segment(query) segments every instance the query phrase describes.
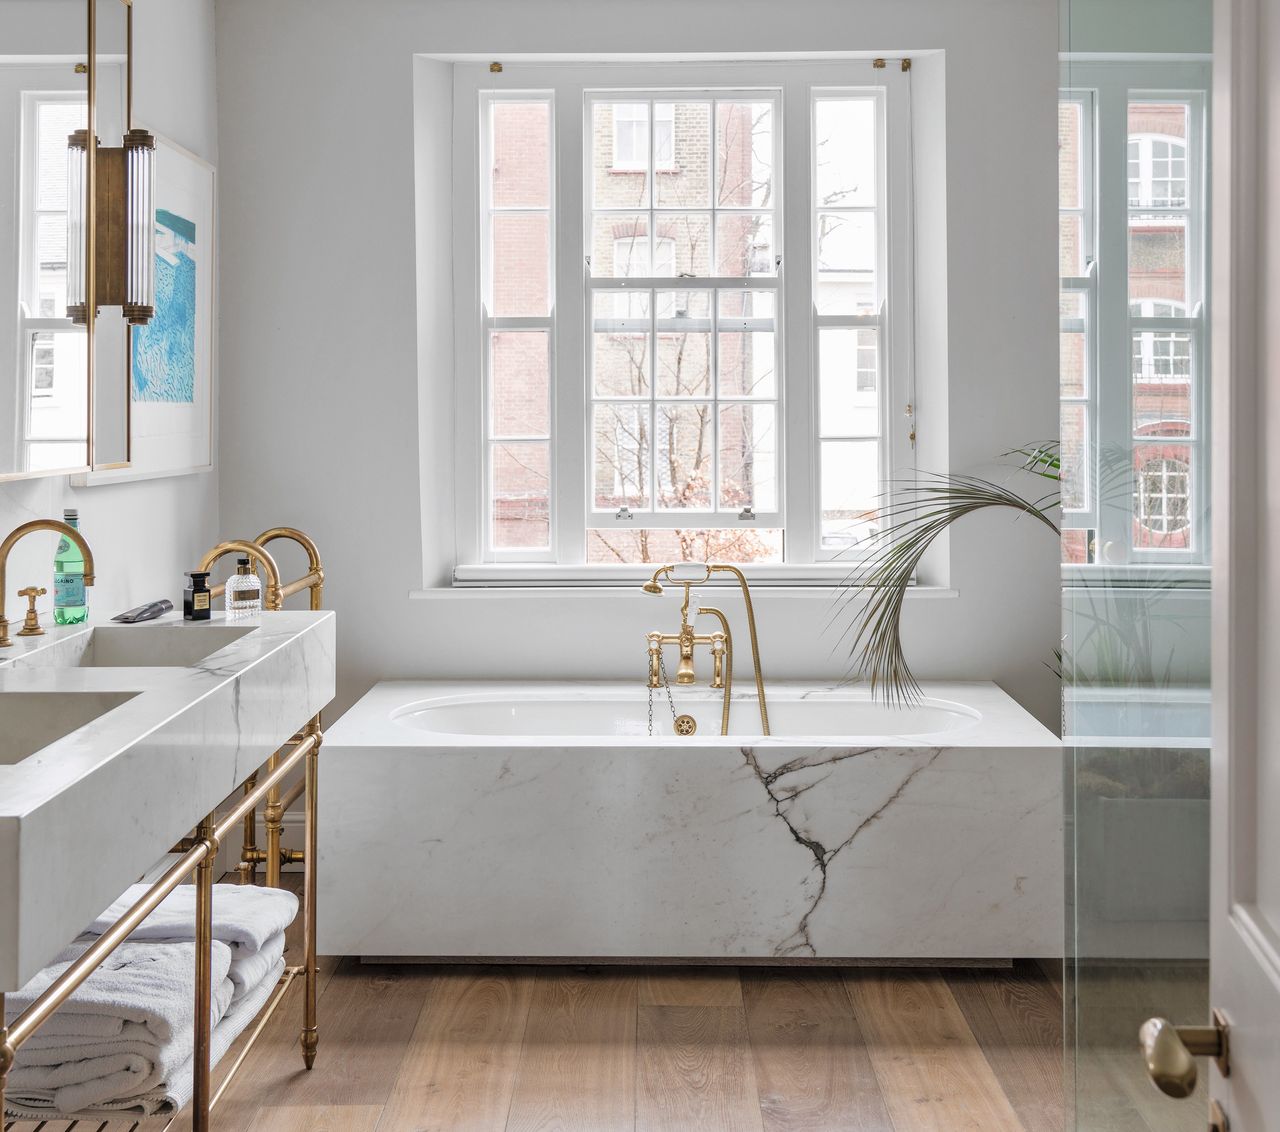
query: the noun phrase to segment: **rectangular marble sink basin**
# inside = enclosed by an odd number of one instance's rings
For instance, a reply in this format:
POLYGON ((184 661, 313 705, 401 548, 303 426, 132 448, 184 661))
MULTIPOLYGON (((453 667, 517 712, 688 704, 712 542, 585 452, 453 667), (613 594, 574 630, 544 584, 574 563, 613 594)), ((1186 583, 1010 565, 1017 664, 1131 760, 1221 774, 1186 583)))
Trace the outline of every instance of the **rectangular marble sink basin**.
POLYGON ((162 625, 101 625, 63 637, 49 639, 48 643, 39 642, 27 653, 12 658, 11 665, 15 669, 29 667, 125 668, 146 667, 193 667, 253 631, 255 624, 231 626, 211 623, 194 625, 178 621, 162 625))
POLYGON ((0 765, 14 765, 36 754, 57 741, 90 724, 133 698, 137 692, 98 692, 18 691, 0 693, 0 765))

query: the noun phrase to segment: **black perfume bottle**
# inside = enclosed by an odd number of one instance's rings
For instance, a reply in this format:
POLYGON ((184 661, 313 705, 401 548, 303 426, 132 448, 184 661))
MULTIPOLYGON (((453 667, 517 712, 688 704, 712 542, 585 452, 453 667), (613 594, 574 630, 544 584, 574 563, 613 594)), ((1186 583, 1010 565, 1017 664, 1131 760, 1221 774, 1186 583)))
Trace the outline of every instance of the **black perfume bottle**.
POLYGON ((211 619, 211 594, 208 584, 209 572, 201 571, 193 571, 186 574, 190 581, 184 595, 184 619, 190 621, 206 621, 211 619))

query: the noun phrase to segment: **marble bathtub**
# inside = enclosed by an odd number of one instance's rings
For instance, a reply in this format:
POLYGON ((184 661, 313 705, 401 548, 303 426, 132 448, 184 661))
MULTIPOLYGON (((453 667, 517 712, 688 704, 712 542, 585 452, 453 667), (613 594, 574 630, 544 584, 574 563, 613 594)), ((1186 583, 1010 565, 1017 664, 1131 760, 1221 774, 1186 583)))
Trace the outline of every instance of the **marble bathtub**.
POLYGON ((381 683, 327 731, 320 807, 319 942, 322 952, 377 957, 774 961, 859 959, 964 960, 1061 955, 1063 934, 1062 766, 1059 741, 992 683, 926 684, 924 704, 900 711, 877 705, 864 691, 775 682, 768 685, 772 736, 762 736, 753 695, 735 696, 730 736, 719 736, 719 698, 709 691, 677 691, 677 709, 696 716, 697 735, 677 738, 663 692, 654 697, 655 738, 649 737, 647 691, 633 684, 404 681, 381 683))

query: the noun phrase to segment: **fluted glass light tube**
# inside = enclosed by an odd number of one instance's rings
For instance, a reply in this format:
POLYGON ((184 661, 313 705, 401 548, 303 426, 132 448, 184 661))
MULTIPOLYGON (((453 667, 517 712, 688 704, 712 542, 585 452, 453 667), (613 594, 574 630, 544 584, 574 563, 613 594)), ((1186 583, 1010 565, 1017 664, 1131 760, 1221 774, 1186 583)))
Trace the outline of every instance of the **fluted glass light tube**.
POLYGON ((67 222, 67 266, 66 289, 67 316, 77 323, 86 322, 85 299, 85 264, 87 213, 86 189, 87 169, 87 130, 78 130, 70 135, 68 141, 67 222))
POLYGON ((153 202, 155 167, 155 138, 146 131, 134 129, 125 134, 124 144, 126 160, 126 278, 124 313, 126 320, 133 325, 144 325, 153 317, 155 306, 155 229, 153 213, 153 202))

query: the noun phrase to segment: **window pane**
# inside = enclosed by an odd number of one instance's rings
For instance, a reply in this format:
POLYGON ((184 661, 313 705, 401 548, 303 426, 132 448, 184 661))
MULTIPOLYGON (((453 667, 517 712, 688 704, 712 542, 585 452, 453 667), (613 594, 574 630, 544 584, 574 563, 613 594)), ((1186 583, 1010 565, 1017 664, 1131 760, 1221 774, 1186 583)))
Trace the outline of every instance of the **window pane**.
POLYGON ((710 207, 710 149, 711 105, 705 102, 657 102, 654 107, 655 208, 704 209, 710 207))
POLYGON ((1188 204, 1187 144, 1189 120, 1189 105, 1176 102, 1131 102, 1128 111, 1128 166, 1129 202, 1132 207, 1157 208, 1182 208, 1188 204))
POLYGON ((493 546, 499 549, 545 549, 549 545, 550 527, 549 489, 550 477, 549 446, 546 442, 529 443, 505 443, 492 445, 491 495, 492 499, 493 546))
POLYGON ((1134 494, 1134 547, 1140 549, 1186 549, 1192 546, 1194 509, 1192 494, 1192 466, 1190 445, 1165 443, 1136 445, 1134 452, 1135 489, 1134 494))
POLYGON ((878 436, 880 429, 878 390, 878 330, 873 328, 843 329, 819 329, 820 435, 828 437, 878 436))
POLYGON ((1083 215, 1078 213, 1064 213, 1059 216, 1059 276, 1079 278, 1085 274, 1085 257, 1083 215))
MULTIPOLYGON (((598 214, 594 217, 591 253, 591 271, 593 276, 609 278, 642 277, 652 274, 648 214, 598 214)), ((671 256, 670 244, 659 247, 660 256, 671 256)))
POLYGON ((65 211, 67 206, 68 136, 86 125, 87 107, 85 103, 71 101, 41 102, 36 108, 37 120, 36 130, 38 154, 37 185, 35 206, 39 210, 65 211))
POLYGON ((657 319, 656 387, 658 397, 706 397, 712 394, 711 367, 711 293, 707 291, 656 292, 655 299, 657 319))
POLYGON ((1141 331, 1133 333, 1133 428, 1135 436, 1187 437, 1192 431, 1192 340, 1189 331, 1141 331))
POLYGON ((876 277, 877 249, 876 219, 874 213, 819 213, 817 220, 817 309, 819 314, 846 314, 874 312, 878 306, 876 277))
POLYGON ((37 317, 65 317, 67 281, 67 248, 68 226, 65 214, 45 214, 37 217, 35 234, 37 271, 37 317))
POLYGON ((492 316, 542 316, 549 313, 550 275, 549 214, 537 213, 493 213, 492 316))
POLYGON ((777 393, 777 364, 775 328, 775 296, 771 291, 720 291, 717 356, 720 397, 775 397, 777 393))
POLYGON ((1131 301, 1162 300, 1187 303, 1187 218, 1184 214, 1159 216, 1131 214, 1129 230, 1129 292, 1131 301))
POLYGON ((879 444, 876 440, 821 441, 821 527, 823 547, 829 549, 849 548, 871 537, 877 529, 880 485, 879 444))
POLYGON ((737 102, 721 101, 716 103, 716 204, 726 207, 771 208, 775 203, 773 187, 774 147, 774 107, 772 102, 737 102))
POLYGON ((594 395, 604 397, 648 397, 650 387, 650 291, 622 291, 618 292, 598 292, 594 295, 593 344, 592 355, 594 395))
POLYGON ((773 241, 773 216, 769 213, 727 213, 717 212, 716 217, 716 254, 717 274, 723 277, 770 276, 776 274, 776 268, 773 241))
POLYGON ((783 531, 779 529, 730 528, 726 529, 588 529, 587 560, 594 564, 690 562, 774 563, 782 561, 783 531))
POLYGON ((1061 331, 1060 336, 1060 370, 1061 396, 1066 397, 1082 397, 1086 395, 1086 368, 1087 344, 1086 335, 1081 331, 1061 331))
POLYGON ((818 98, 815 104, 816 203, 818 207, 873 206, 876 202, 876 102, 871 97, 852 98, 818 98))
POLYGON ((592 154, 593 208, 644 208, 649 204, 649 104, 645 102, 606 102, 593 103, 591 150, 592 154))
POLYGON ((1074 209, 1083 207, 1083 106, 1077 102, 1065 101, 1059 104, 1058 118, 1059 174, 1059 203, 1061 208, 1074 209))
POLYGON ((720 508, 735 511, 748 506, 760 512, 777 510, 777 435, 775 406, 771 404, 738 403, 722 406, 720 410, 719 450, 720 508))
POLYGON ((492 334, 490 340, 491 382, 491 433, 495 438, 549 436, 549 387, 548 334, 544 331, 500 331, 492 334))
POLYGON ((654 276, 694 276, 705 277, 711 274, 711 217, 709 213, 663 213, 655 216, 655 252, 653 270, 654 276))
POLYGON ((82 329, 42 332, 31 335, 29 342, 33 386, 27 412, 27 434, 29 439, 54 440, 79 438, 79 458, 70 463, 83 463, 88 406, 86 371, 87 337, 82 329))
POLYGON ((492 103, 492 184, 493 204, 498 207, 547 208, 550 202, 550 105, 546 100, 526 103, 499 101, 492 103))
POLYGON ((1079 404, 1063 404, 1061 408, 1060 422, 1061 432, 1061 495, 1063 508, 1067 510, 1081 510, 1085 508, 1086 492, 1088 443, 1086 406, 1079 404))
POLYGON ((595 508, 613 510, 625 505, 634 509, 647 509, 649 505, 649 478, 650 472, 649 405, 597 404, 594 410, 593 500, 595 508))
POLYGON ((710 510, 711 504, 713 407, 707 403, 696 404, 665 403, 657 405, 655 412, 656 452, 656 473, 659 508, 664 510, 683 509, 710 510))

